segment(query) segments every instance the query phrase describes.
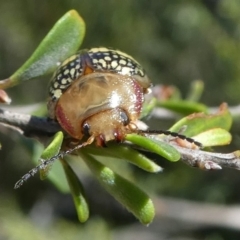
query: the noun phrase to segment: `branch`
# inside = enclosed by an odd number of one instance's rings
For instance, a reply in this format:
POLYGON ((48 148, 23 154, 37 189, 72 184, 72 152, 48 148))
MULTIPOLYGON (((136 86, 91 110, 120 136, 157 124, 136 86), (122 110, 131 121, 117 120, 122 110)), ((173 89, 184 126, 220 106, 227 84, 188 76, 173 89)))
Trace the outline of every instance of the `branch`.
POLYGON ((44 137, 49 137, 61 129, 58 123, 48 118, 47 118, 32 116, 28 114, 17 113, 6 110, 0 109, 0 123, 1 123, 8 127, 13 128, 17 130, 24 135, 28 137, 35 137, 39 139, 39 138, 44 137))
MULTIPOLYGON (((54 135, 57 131, 62 130, 58 123, 48 118, 39 117, 21 113, 16 113, 6 110, 0 109, 0 123, 12 128, 16 129, 24 135, 30 137, 40 139, 44 137, 49 137, 54 135)), ((176 145, 174 145, 181 155, 182 161, 189 165, 193 167, 197 167, 204 170, 219 170, 223 167, 233 168, 239 170, 240 170, 240 152, 236 151, 232 153, 225 154, 219 153, 208 152, 197 149, 192 149, 186 148, 176 145)))
POLYGON ((175 145, 174 147, 181 153, 181 160, 188 165, 199 168, 203 170, 221 170, 223 166, 224 167, 233 168, 239 170, 240 170, 240 151, 237 151, 230 153, 225 154, 221 153, 208 152, 200 150, 191 149, 185 148, 175 145))

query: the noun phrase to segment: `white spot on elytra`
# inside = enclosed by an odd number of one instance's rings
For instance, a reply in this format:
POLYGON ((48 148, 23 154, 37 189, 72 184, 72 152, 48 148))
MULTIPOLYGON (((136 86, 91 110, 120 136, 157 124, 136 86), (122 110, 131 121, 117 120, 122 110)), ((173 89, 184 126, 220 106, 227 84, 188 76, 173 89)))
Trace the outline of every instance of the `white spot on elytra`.
POLYGON ((121 71, 121 72, 124 76, 126 73, 126 75, 130 74, 130 69, 127 67, 123 67, 121 71))
POLYGON ((55 95, 53 96, 57 98, 57 99, 62 95, 62 91, 60 89, 56 89, 58 90, 55 90, 53 95, 55 95))
POLYGON ((62 79, 61 82, 61 84, 65 85, 67 82, 67 80, 66 79, 62 79))
POLYGON ((74 68, 70 70, 70 75, 73 77, 75 73, 75 69, 74 68))
POLYGON ((124 60, 122 58, 119 62, 120 64, 125 65, 128 63, 124 60))
POLYGON ((109 56, 105 56, 104 59, 106 61, 111 61, 111 58, 109 56))
POLYGON ((106 62, 102 59, 101 58, 98 62, 101 64, 103 68, 106 68, 106 62))
POLYGON ((122 68, 119 64, 116 69, 116 71, 121 71, 122 68))
POLYGON ((92 59, 93 63, 97 64, 98 63, 98 59, 93 59, 93 61, 92 59))
POLYGON ((64 75, 68 75, 69 73, 69 69, 67 69, 64 71, 64 75))
POLYGON ((116 68, 118 65, 117 61, 112 61, 111 63, 111 67, 114 68, 116 68))

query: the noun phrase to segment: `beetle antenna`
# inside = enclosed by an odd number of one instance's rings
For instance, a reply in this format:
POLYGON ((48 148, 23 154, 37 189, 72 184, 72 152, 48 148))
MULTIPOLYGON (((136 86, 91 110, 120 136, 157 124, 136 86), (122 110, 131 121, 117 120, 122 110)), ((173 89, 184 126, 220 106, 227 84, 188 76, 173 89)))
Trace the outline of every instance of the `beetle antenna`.
POLYGON ((176 137, 174 138, 179 138, 197 146, 198 148, 202 148, 204 146, 199 142, 194 140, 194 139, 181 134, 179 134, 179 133, 166 130, 143 130, 145 131, 140 131, 140 133, 147 134, 155 135, 156 134, 163 134, 169 136, 176 137))
POLYGON ((14 187, 14 189, 16 189, 22 186, 28 179, 32 177, 38 172, 43 169, 44 169, 50 164, 59 159, 64 157, 65 156, 70 154, 75 151, 92 143, 94 139, 93 137, 90 137, 87 141, 72 148, 65 151, 60 152, 56 155, 49 159, 41 159, 41 163, 32 169, 27 173, 20 178, 21 179, 17 181, 14 187))

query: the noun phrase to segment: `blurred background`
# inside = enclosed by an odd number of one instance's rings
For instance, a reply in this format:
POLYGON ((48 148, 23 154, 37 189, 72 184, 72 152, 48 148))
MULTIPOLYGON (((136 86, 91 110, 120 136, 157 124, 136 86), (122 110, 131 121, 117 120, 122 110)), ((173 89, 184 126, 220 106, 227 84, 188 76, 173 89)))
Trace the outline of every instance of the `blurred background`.
MULTIPOLYGON (((70 9, 76 9, 86 22, 87 30, 82 48, 102 46, 117 48, 131 55, 143 65, 154 84, 176 85, 185 97, 193 80, 203 80, 205 88, 201 102, 210 106, 217 106, 226 101, 230 106, 239 105, 240 65, 240 1, 236 0, 157 0, 124 0, 120 1, 108 0, 103 1, 93 0, 84 1, 75 0, 7 1, 0 0, 0 79, 7 78, 25 62, 57 20, 70 9)), ((48 181, 40 181, 38 177, 33 178, 19 190, 13 190, 14 183, 25 173, 34 166, 32 158, 36 150, 36 141, 24 138, 17 133, 1 126, 0 131, 0 140, 2 147, 0 154, 0 240, 13 239, 117 239, 190 239, 220 240, 225 239, 240 239, 240 193, 239 189, 240 175, 238 171, 227 169, 215 172, 205 172, 188 167, 182 163, 170 163, 163 159, 154 158, 165 169, 162 174, 153 175, 131 167, 129 171, 140 186, 153 196, 157 211, 157 215, 153 223, 148 227, 143 226, 104 191, 90 174, 84 173, 81 178, 89 198, 91 217, 85 225, 78 222, 71 196, 60 192, 48 181)), ((27 105, 46 101, 49 76, 26 83, 8 90, 14 105, 23 107, 27 105)), ((215 149, 223 152, 229 152, 240 148, 240 130, 239 119, 236 118, 232 128, 233 142, 229 148, 215 149)), ((169 128, 174 121, 163 121, 159 119, 152 122, 152 129, 169 128)))

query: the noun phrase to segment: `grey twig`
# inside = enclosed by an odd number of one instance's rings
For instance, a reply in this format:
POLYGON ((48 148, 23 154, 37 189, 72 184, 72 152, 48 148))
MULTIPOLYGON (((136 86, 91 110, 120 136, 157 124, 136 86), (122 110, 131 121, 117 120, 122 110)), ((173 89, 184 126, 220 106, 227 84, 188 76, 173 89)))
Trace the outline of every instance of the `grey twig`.
MULTIPOLYGON (((0 109, 0 123, 10 127, 18 130, 28 137, 34 137, 40 139, 44 137, 49 137, 51 136, 61 129, 58 123, 54 121, 47 118, 32 116, 28 114, 19 113, 15 113, 7 110, 0 109)), ((175 144, 174 147, 178 150, 181 155, 182 161, 191 166, 199 168, 205 170, 218 170, 223 168, 221 167, 226 167, 233 168, 239 170, 240 168, 240 152, 238 151, 231 153, 224 154, 204 151, 198 148, 194 149, 189 148, 180 146, 175 144)))
POLYGON ((193 167, 197 167, 204 170, 218 170, 222 169, 222 167, 234 168, 235 169, 240 170, 240 152, 238 151, 233 152, 224 154, 222 153, 209 152, 200 150, 184 148, 179 146, 175 146, 176 149, 180 152, 182 161, 189 165, 193 167))
POLYGON ((6 110, 0 109, 0 123, 4 124, 6 126, 13 128, 13 127, 20 132, 22 132, 24 136, 31 137, 35 137, 39 138, 44 137, 51 136, 55 133, 60 130, 60 127, 58 123, 54 121, 47 118, 32 116, 28 114, 18 113, 13 112, 6 110))

